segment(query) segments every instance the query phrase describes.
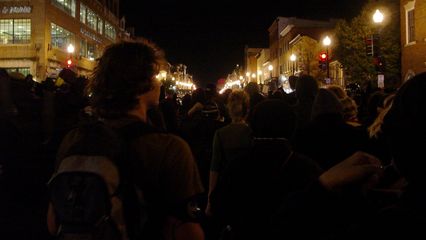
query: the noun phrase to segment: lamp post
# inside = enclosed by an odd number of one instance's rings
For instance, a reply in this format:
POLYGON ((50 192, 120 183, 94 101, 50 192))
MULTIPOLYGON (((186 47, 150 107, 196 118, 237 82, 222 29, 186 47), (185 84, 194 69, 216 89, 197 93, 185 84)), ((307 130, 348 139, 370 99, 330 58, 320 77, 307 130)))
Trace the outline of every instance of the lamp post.
POLYGON ((272 81, 272 75, 273 67, 274 66, 270 65, 269 64, 268 69, 270 72, 270 78, 272 81))
POLYGON ((295 75, 295 62, 297 58, 295 54, 291 54, 290 59, 290 60, 292 63, 292 75, 295 75))
POLYGON ((67 67, 70 68, 72 64, 72 57, 75 50, 74 46, 72 45, 74 44, 69 44, 67 47, 67 51, 69 55, 67 61, 67 67))
POLYGON ((376 69, 378 78, 378 87, 380 88, 384 88, 384 83, 383 66, 382 57, 380 51, 380 26, 384 19, 384 16, 382 12, 378 9, 377 8, 375 12, 373 15, 373 22, 377 25, 376 32, 376 38, 372 37, 373 49, 374 64, 376 65, 376 69), (375 49, 374 47, 375 44, 375 49))
POLYGON ((330 45, 331 45, 331 38, 330 40, 329 36, 326 36, 323 40, 323 44, 326 48, 326 61, 327 77, 328 81, 330 81, 330 77, 329 64, 329 54, 328 50, 330 45))

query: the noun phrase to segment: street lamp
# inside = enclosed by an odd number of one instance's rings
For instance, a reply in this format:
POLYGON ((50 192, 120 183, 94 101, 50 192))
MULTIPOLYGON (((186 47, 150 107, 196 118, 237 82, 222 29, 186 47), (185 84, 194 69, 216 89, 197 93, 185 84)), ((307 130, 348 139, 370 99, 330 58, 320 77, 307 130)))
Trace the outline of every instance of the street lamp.
POLYGON ((329 82, 330 78, 329 63, 329 54, 328 50, 330 45, 331 45, 331 38, 330 40, 329 36, 326 36, 323 40, 323 44, 326 48, 326 61, 327 77, 329 82))
POLYGON ((297 58, 295 54, 291 54, 290 59, 290 60, 292 63, 292 75, 295 75, 295 62, 297 58))
POLYGON ((67 51, 69 55, 67 61, 67 67, 70 68, 72 64, 72 56, 75 50, 74 46, 72 45, 74 44, 69 44, 67 47, 67 51))
POLYGON ((274 66, 270 65, 269 64, 268 69, 270 72, 270 77, 272 81, 272 75, 273 67, 274 66))
POLYGON ((384 19, 384 16, 379 9, 376 9, 376 10, 373 16, 373 21, 376 23, 382 23, 384 19))
POLYGON ((377 29, 376 30, 376 38, 372 37, 373 51, 374 62, 376 66, 376 70, 378 75, 378 87, 380 88, 384 88, 384 83, 383 66, 382 57, 380 51, 380 27, 379 25, 383 22, 384 18, 384 16, 382 12, 378 9, 377 8, 375 12, 373 15, 373 22, 378 25, 377 29), (375 49, 374 47, 375 44, 375 49))

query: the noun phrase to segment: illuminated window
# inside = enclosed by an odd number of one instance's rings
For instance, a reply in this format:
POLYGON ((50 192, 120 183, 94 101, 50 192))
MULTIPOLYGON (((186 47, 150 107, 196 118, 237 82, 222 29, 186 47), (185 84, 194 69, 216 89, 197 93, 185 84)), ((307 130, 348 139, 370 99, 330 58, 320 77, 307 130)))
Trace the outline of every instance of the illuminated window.
POLYGON ((96 31, 97 23, 97 17, 96 13, 91 10, 92 9, 87 8, 87 15, 86 22, 87 26, 88 26, 92 29, 96 31))
POLYGON ((410 43, 415 41, 415 31, 414 14, 414 9, 413 9, 407 12, 407 31, 408 43, 410 43))
POLYGON ((103 32, 103 21, 99 16, 98 18, 97 24, 97 28, 98 34, 99 32, 102 36, 103 32))
POLYGON ((403 7, 405 7, 406 21, 406 44, 410 44, 415 43, 415 1, 410 1, 403 7))
POLYGON ((103 34, 103 24, 104 22, 101 17, 92 10, 82 3, 80 3, 80 22, 84 23, 85 24, 93 30, 99 33, 99 34, 103 34))
POLYGON ((97 58, 96 49, 96 45, 91 43, 84 39, 83 38, 80 42, 80 55, 83 57, 93 60, 97 58))
POLYGON ((0 44, 26 44, 30 43, 31 39, 31 19, 0 19, 0 44))
POLYGON ((84 23, 85 25, 86 21, 87 7, 83 4, 81 2, 80 7, 80 22, 84 23))
POLYGON ((51 3, 58 8, 67 13, 73 17, 75 17, 75 13, 76 7, 75 0, 51 0, 51 3))
POLYGON ((67 30, 53 23, 51 23, 51 46, 59 48, 65 50, 69 44, 74 43, 74 34, 67 30))
POLYGON ((5 69, 8 73, 17 72, 18 72, 24 75, 24 76, 28 76, 26 75, 30 74, 30 68, 5 68, 5 69))
POLYGON ((115 29, 109 22, 105 21, 105 35, 112 40, 114 40, 115 42, 116 36, 116 31, 115 29))

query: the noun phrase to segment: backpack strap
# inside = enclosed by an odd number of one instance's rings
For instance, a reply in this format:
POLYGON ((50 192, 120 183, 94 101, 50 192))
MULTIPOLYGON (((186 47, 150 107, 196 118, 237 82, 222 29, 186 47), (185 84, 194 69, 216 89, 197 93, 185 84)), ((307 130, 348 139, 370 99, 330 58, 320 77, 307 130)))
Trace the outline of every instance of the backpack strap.
POLYGON ((132 170, 132 165, 131 160, 134 156, 135 152, 131 147, 132 143, 138 138, 148 134, 159 133, 162 132, 149 125, 141 121, 136 121, 115 130, 121 141, 121 152, 118 157, 116 163, 120 173, 120 184, 116 193, 122 200, 124 218, 126 225, 126 231, 130 240, 135 239, 142 239, 145 234, 146 236, 146 224, 148 220, 148 214, 149 210, 147 204, 145 204, 143 197, 143 192, 135 182, 132 170))

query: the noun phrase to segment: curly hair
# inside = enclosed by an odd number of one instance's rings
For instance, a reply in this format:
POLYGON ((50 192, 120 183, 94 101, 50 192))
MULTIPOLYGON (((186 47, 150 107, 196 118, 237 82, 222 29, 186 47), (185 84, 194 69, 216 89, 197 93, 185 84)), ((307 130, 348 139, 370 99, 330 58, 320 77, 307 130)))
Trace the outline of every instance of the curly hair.
POLYGON ((234 90, 236 91, 232 91, 228 97, 227 109, 232 120, 236 122, 243 120, 246 116, 248 111, 249 101, 249 96, 245 91, 241 90, 234 90))
POLYGON ((144 39, 136 41, 124 41, 108 46, 99 60, 89 81, 86 91, 90 97, 92 107, 99 116, 109 118, 114 118, 126 115, 128 111, 134 109, 138 104, 138 99, 137 97, 151 90, 153 86, 154 77, 156 76, 161 68, 166 62, 163 51, 156 46, 155 44, 144 39))

